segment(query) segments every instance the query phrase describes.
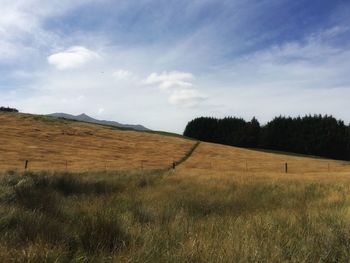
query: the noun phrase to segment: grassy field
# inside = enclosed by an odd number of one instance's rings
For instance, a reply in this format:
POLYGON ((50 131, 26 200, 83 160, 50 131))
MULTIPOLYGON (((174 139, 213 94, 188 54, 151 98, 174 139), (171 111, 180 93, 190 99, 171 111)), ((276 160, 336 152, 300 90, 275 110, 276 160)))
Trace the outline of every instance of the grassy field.
POLYGON ((25 160, 29 160, 29 170, 34 171, 48 170, 53 171, 72 171, 76 172, 87 171, 118 170, 139 170, 143 167, 145 169, 162 169, 169 166, 174 162, 182 158, 196 142, 187 139, 142 132, 129 131, 98 125, 25 114, 0 113, 0 170, 16 170, 23 171, 25 160))
POLYGON ((271 178, 236 176, 202 178, 169 172, 164 174, 90 173, 84 174, 6 174, 1 177, 0 214, 0 257, 3 262, 350 262, 350 223, 349 206, 350 180, 343 176, 331 178, 325 176, 304 178, 288 176, 271 178))
MULTIPOLYGON (((127 166, 121 167, 126 171, 52 172, 19 172, 3 170, 0 179, 0 261, 5 262, 350 262, 350 165, 345 162, 254 151, 212 144, 201 143, 187 160, 175 170, 141 171, 127 166), (284 164, 288 162, 288 174, 284 170, 284 164)), ((194 142, 183 140, 189 145, 181 151, 185 157, 194 142)), ((156 144, 154 152, 160 152, 169 146, 156 144)), ((156 168, 167 168, 167 161, 160 165, 156 168)), ((162 140, 179 140, 166 137, 162 140)))
POLYGON ((287 162, 287 172, 295 177, 302 176, 302 177, 316 175, 314 176, 328 175, 330 176, 349 175, 350 169, 350 162, 341 161, 318 158, 309 158, 290 155, 292 154, 277 154, 260 151, 251 150, 221 145, 205 143, 201 143, 189 160, 181 167, 180 171, 195 176, 212 176, 216 177, 221 176, 241 175, 250 176, 261 176, 278 177, 285 173, 285 166, 287 162))

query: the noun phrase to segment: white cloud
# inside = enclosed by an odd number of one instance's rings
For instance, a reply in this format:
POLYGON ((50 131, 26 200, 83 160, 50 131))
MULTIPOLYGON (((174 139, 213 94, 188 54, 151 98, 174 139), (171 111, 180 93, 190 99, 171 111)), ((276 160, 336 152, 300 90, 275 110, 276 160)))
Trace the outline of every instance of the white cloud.
POLYGON ((166 90, 173 88, 180 88, 178 87, 187 88, 192 87, 193 85, 190 81, 194 80, 195 79, 192 73, 180 72, 176 71, 168 72, 165 71, 160 74, 156 73, 151 73, 145 81, 146 84, 155 84, 159 86, 159 88, 166 90))
POLYGON ((117 70, 112 74, 113 76, 114 77, 121 80, 125 80, 131 78, 133 75, 133 73, 127 70, 124 70, 121 69, 117 70))
POLYGON ((62 70, 77 68, 99 57, 97 53, 82 46, 73 46, 66 50, 65 51, 53 54, 48 57, 48 63, 56 67, 57 69, 62 70))
POLYGON ((169 96, 168 98, 168 102, 173 105, 185 107, 192 107, 197 106, 200 102, 206 98, 206 97, 199 92, 194 86, 192 82, 195 78, 192 73, 174 71, 168 72, 165 71, 159 74, 155 73, 150 74, 144 82, 146 84, 153 85, 157 85, 159 89, 168 92, 169 96))
POLYGON ((175 90, 169 97, 169 103, 176 105, 187 107, 192 107, 196 106, 202 101, 206 99, 206 97, 200 94, 197 90, 193 89, 184 89, 180 90, 175 90))

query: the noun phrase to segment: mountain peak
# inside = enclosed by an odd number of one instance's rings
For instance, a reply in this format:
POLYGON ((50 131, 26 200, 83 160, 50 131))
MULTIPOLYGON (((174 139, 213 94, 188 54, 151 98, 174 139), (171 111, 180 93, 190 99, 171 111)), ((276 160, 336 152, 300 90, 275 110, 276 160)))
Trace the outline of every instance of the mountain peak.
POLYGON ((93 118, 84 113, 81 114, 76 116, 73 116, 78 120, 85 121, 93 122, 97 121, 93 118))

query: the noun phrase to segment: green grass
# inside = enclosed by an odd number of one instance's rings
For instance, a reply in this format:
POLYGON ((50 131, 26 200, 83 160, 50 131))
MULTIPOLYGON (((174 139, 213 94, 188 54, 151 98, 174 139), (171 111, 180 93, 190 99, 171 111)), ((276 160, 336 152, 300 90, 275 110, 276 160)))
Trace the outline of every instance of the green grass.
POLYGON ((100 173, 79 174, 57 173, 43 173, 5 174, 1 176, 0 189, 0 262, 350 262, 350 223, 348 210, 349 206, 350 180, 308 180, 285 178, 272 180, 266 178, 244 179, 234 176, 223 181, 212 179, 204 181, 171 173, 100 173))

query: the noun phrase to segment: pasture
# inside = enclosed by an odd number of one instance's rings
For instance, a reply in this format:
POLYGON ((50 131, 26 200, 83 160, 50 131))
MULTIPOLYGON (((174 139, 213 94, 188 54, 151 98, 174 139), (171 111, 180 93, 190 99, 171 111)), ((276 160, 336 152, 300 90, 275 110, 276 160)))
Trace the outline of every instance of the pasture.
POLYGON ((0 181, 0 257, 3 262, 350 262, 350 166, 347 162, 263 152, 205 143, 200 143, 190 157, 173 171, 169 167, 169 160, 178 160, 187 154, 196 142, 184 139, 152 134, 113 130, 106 127, 78 123, 36 120, 32 117, 15 115, 33 125, 13 125, 15 132, 11 133, 9 124, 1 143, 2 149, 17 149, 17 152, 6 153, 7 158, 12 157, 9 167, 2 163, 0 181), (45 157, 61 155, 75 163, 65 171, 58 166, 56 172, 37 156, 38 166, 25 172, 10 169, 21 149, 27 149, 26 155, 33 154, 26 147, 27 143, 31 146, 39 146, 45 157), (113 170, 99 169, 105 156, 110 156, 110 152, 118 153, 121 157, 115 161, 113 170), (139 170, 138 165, 141 159, 148 159, 149 169, 139 170), (75 129, 76 135, 62 135, 62 129, 75 129), (95 131, 87 138, 76 131, 95 131), (98 150, 103 140, 112 144, 101 149, 102 155, 98 150), (131 151, 124 155, 121 146, 131 151), (85 150, 75 149, 80 144, 85 150), (83 170, 90 162, 89 171, 83 170), (288 174, 284 171, 288 162, 288 174), (71 142, 62 143, 63 138, 71 142), (45 140, 47 133, 51 139, 45 140), (50 146, 54 154, 50 155, 50 146))
POLYGON ((121 130, 116 128, 66 120, 43 116, 24 114, 0 113, 0 153, 0 170, 16 170, 23 171, 25 162, 29 160, 28 167, 29 171, 67 171, 78 172, 110 170, 138 170, 142 169, 149 170, 155 170, 170 167, 173 162, 182 158, 196 142, 176 137, 159 135, 155 133, 139 132, 128 130, 121 130))

